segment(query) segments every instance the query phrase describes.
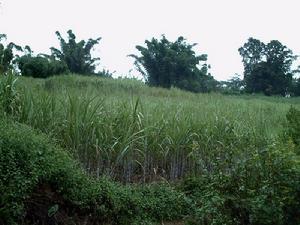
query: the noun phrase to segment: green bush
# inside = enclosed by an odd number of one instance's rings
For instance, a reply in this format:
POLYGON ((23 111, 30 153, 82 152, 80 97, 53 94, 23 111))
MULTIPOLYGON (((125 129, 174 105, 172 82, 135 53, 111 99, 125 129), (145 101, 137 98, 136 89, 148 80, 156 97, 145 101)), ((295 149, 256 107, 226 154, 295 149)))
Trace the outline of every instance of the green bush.
POLYGON ((291 138, 294 143, 297 147, 297 153, 300 154, 300 110, 298 110, 294 107, 291 107, 288 112, 286 116, 286 117, 288 121, 288 134, 291 138))
POLYGON ((76 165, 66 153, 57 149, 51 145, 45 136, 38 135, 30 129, 28 127, 1 120, 0 124, 0 190, 1 194, 0 199, 0 218, 4 224, 9 224, 20 220, 24 212, 24 203, 26 199, 30 198, 31 193, 42 183, 49 183, 61 193, 67 194, 67 198, 73 201, 81 200, 81 205, 87 202, 87 194, 91 189, 89 184, 90 182, 77 167, 76 165))
POLYGON ((242 160, 231 170, 227 172, 219 172, 192 179, 187 179, 182 186, 182 190, 194 201, 196 209, 193 216, 189 217, 188 224, 197 224, 201 225, 212 224, 217 225, 228 224, 275 225, 297 225, 300 221, 300 171, 299 162, 295 156, 293 146, 286 146, 282 144, 276 144, 264 150, 251 153, 248 159, 242 160))
MULTIPOLYGON (((83 217, 91 218, 95 221, 104 221, 110 224, 132 224, 142 220, 158 222, 164 220, 181 219, 186 211, 187 205, 186 199, 178 192, 166 184, 141 186, 125 186, 115 183, 103 178, 97 181, 90 178, 84 173, 70 156, 64 151, 51 144, 46 136, 38 134, 29 127, 1 119, 0 126, 0 224, 17 224, 22 221, 26 224, 31 224, 44 218, 53 217, 57 213, 62 213, 62 210, 68 212, 68 216, 78 213, 83 217), (53 193, 50 195, 61 196, 49 200, 50 202, 44 202, 48 210, 48 215, 39 215, 39 217, 35 217, 28 212, 28 202, 34 205, 36 193, 41 193, 41 189, 46 186, 49 187, 53 193)), ((41 206, 37 204, 34 210, 39 211, 41 206)))
POLYGON ((37 78, 46 78, 55 75, 63 74, 68 72, 68 68, 67 66, 64 62, 60 61, 50 58, 39 56, 24 55, 16 60, 17 63, 22 75, 25 76, 29 76, 37 78))

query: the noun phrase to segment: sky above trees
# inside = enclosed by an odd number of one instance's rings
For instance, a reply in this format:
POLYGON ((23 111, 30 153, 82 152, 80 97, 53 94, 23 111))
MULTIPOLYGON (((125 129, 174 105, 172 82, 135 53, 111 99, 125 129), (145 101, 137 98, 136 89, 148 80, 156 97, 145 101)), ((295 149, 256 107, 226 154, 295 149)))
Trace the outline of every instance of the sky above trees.
MULTIPOLYGON (((299 8, 300 2, 296 0, 211 0, 207 1, 197 0, 129 0, 125 1, 119 0, 87 0, 83 1, 59 0, 0 0, 0 33, 7 34, 8 40, 23 46, 29 45, 35 53, 50 53, 50 46, 60 46, 54 31, 58 30, 64 33, 71 28, 79 39, 84 39, 102 37, 100 43, 95 50, 94 55, 101 58, 99 69, 103 68, 116 71, 116 75, 127 74, 129 70, 134 69, 133 59, 126 56, 130 54, 137 54, 136 45, 143 45, 144 41, 153 37, 159 38, 163 34, 172 41, 176 40, 178 36, 183 36, 191 43, 199 43, 195 48, 195 52, 208 54, 208 62, 212 67, 210 71, 215 78, 219 80, 229 79, 235 73, 242 74, 243 70, 242 60, 237 49, 244 44, 250 36, 265 42, 276 39, 293 50, 294 54, 300 54, 300 33, 297 28, 300 20, 299 8)), ((130 74, 135 75, 138 73, 133 70, 130 74)))

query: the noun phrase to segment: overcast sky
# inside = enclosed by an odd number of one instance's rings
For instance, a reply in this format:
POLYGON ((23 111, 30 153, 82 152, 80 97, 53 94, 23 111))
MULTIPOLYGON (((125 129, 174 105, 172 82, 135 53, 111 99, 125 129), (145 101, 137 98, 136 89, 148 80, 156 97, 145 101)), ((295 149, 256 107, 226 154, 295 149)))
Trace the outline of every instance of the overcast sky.
POLYGON ((183 36, 191 43, 198 43, 194 50, 198 53, 208 53, 208 62, 211 66, 211 72, 214 77, 219 80, 227 79, 236 73, 242 73, 243 69, 238 49, 250 37, 254 37, 266 42, 276 38, 292 50, 296 54, 300 54, 300 32, 299 28, 300 16, 300 0, 294 0, 165 0, 76 0, 0 0, 0 33, 8 34, 8 40, 23 46, 28 44, 35 53, 49 53, 49 47, 54 46, 58 48, 59 44, 54 33, 57 29, 64 35, 68 29, 72 29, 79 39, 103 37, 94 53, 101 58, 101 68, 105 68, 120 74, 128 74, 129 70, 134 68, 132 59, 127 57, 128 54, 137 53, 134 46, 143 44, 145 40, 165 34, 168 39, 173 41, 179 36, 183 36))

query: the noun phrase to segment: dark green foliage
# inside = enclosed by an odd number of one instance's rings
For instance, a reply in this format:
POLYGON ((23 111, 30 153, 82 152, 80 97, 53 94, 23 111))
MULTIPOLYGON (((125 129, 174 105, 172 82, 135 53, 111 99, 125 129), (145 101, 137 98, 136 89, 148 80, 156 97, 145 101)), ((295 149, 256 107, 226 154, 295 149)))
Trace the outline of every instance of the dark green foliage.
MULTIPOLYGON (((110 224, 132 224, 136 222, 145 220, 158 222, 164 220, 181 219, 187 210, 187 201, 181 194, 166 184, 156 185, 150 185, 138 187, 123 186, 105 179, 97 181, 93 180, 83 173, 73 159, 64 151, 55 147, 49 141, 45 136, 39 135, 28 127, 5 120, 0 119, 0 224, 17 224, 22 221, 26 224, 32 224, 38 220, 47 220, 47 218, 53 216, 52 221, 59 220, 54 215, 64 210, 68 211, 72 215, 66 214, 75 220, 79 218, 74 217, 76 211, 80 209, 80 215, 84 218, 90 218, 91 221, 106 222, 110 224), (49 205, 47 215, 36 213, 45 205, 40 205, 35 196, 39 194, 45 185, 51 188, 53 196, 60 196, 59 200, 55 198, 49 200, 50 202, 43 200, 44 204, 49 205), (33 211, 27 212, 33 204, 33 211)), ((47 199, 47 195, 40 197, 47 199)))
POLYGON ((208 56, 204 54, 197 56, 192 48, 197 44, 188 44, 183 37, 179 37, 175 42, 168 41, 165 36, 162 36, 161 41, 154 38, 150 41, 146 39, 146 47, 140 46, 136 46, 137 50, 140 52, 141 56, 129 55, 135 59, 135 64, 139 72, 141 72, 149 86, 160 86, 165 88, 169 88, 172 86, 194 92, 207 92, 215 89, 216 83, 212 76, 208 72, 209 66, 205 63, 199 67, 199 62, 206 62, 208 56))
POLYGON ((292 86, 292 94, 296 96, 300 96, 300 78, 296 79, 293 79, 292 86))
POLYGON ((244 76, 246 91, 252 93, 257 93, 261 92, 267 95, 284 95, 292 90, 292 83, 293 71, 291 71, 291 66, 296 57, 294 56, 292 51, 278 41, 277 40, 273 40, 266 44, 258 40, 253 38, 249 38, 248 42, 243 45, 243 47, 239 48, 239 52, 243 59, 244 67, 244 76))
POLYGON ((253 69, 253 65, 254 66, 263 60, 263 56, 265 48, 265 44, 259 40, 258 39, 250 38, 249 38, 247 42, 238 50, 243 59, 242 59, 244 66, 244 75, 246 76, 250 75, 253 69))
POLYGON ((148 185, 143 186, 136 188, 141 195, 141 208, 143 212, 148 212, 148 217, 157 219, 154 221, 172 221, 182 219, 184 215, 190 214, 189 201, 184 195, 173 188, 168 184, 161 183, 155 184, 156 183, 148 185))
POLYGON ((261 92, 265 94, 265 95, 280 94, 284 95, 286 90, 282 89, 281 93, 277 91, 273 89, 276 88, 277 84, 281 84, 276 79, 272 79, 277 76, 276 75, 272 69, 270 68, 266 62, 262 62, 260 63, 255 65, 253 68, 252 74, 255 74, 255 76, 249 76, 246 83, 248 84, 246 90, 251 92, 252 93, 257 93, 261 92))
POLYGON ((113 74, 113 72, 111 72, 108 70, 103 69, 103 70, 96 73, 94 74, 101 77, 109 78, 112 78, 113 74))
POLYGON ((73 73, 89 75, 94 73, 95 68, 95 64, 100 58, 92 58, 91 53, 92 48, 97 44, 98 44, 101 38, 93 39, 89 39, 88 41, 82 40, 76 43, 76 37, 72 30, 68 30, 68 40, 66 41, 57 30, 56 34, 60 43, 60 50, 53 47, 51 49, 52 55, 63 62, 65 62, 69 70, 73 73))
POLYGON ((101 190, 101 201, 103 205, 99 207, 105 220, 113 224, 131 224, 138 221, 148 221, 157 222, 182 219, 188 213, 188 200, 179 192, 167 184, 152 184, 136 186, 129 186, 125 187, 108 181, 103 180, 99 182, 101 190))
POLYGON ((23 56, 18 58, 16 61, 20 70, 22 75, 25 76, 31 76, 37 78, 46 78, 50 76, 62 74, 68 72, 68 68, 64 61, 59 61, 51 57, 39 56, 25 55, 23 56))
POLYGON ((1 42, 4 39, 6 39, 6 35, 4 34, 0 34, 0 75, 5 73, 10 69, 12 69, 12 65, 11 64, 14 57, 13 52, 14 49, 21 51, 21 47, 16 45, 13 43, 12 42, 10 43, 5 47, 1 42))
POLYGON ((12 224, 21 220, 24 213, 24 204, 31 194, 39 184, 48 182, 60 189, 56 190, 66 194, 70 200, 75 200, 79 197, 83 204, 86 200, 84 195, 90 191, 89 184, 89 180, 78 170, 76 165, 66 153, 60 150, 55 149, 48 141, 46 137, 38 135, 27 127, 1 120, 0 133, 0 190, 1 194, 0 199, 0 212, 1 224, 12 224))
POLYGON ((300 168, 293 151, 293 147, 288 145, 276 144, 266 149, 249 154, 248 158, 240 161, 238 164, 234 165, 230 171, 224 172, 218 172, 200 177, 186 180, 182 186, 182 190, 193 200, 196 209, 193 216, 188 220, 188 224, 203 225, 209 224, 220 225, 226 224, 251 225, 297 225, 300 221, 300 168))
POLYGON ((293 107, 291 107, 288 112, 286 116, 286 117, 288 121, 288 134, 292 139, 295 144, 298 148, 298 153, 300 156, 300 111, 293 107))

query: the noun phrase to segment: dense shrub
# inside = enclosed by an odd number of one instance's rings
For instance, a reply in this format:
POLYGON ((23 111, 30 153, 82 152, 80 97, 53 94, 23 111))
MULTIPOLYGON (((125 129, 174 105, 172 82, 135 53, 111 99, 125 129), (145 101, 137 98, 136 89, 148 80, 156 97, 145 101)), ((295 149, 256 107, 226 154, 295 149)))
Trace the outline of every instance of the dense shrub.
POLYGON ((60 189, 56 190, 67 194, 69 199, 77 200, 79 193, 82 203, 85 200, 82 195, 86 194, 91 189, 88 184, 89 180, 84 178, 83 174, 76 168, 76 164, 72 162, 70 157, 64 152, 56 149, 49 143, 45 136, 40 136, 28 128, 28 127, 1 120, 0 133, 0 190, 1 194, 0 199, 0 216, 2 224, 7 224, 19 221, 24 212, 24 201, 29 198, 33 190, 41 183, 48 182, 60 189))
POLYGON ((74 216, 73 220, 76 220, 76 215, 81 215, 77 218, 90 218, 91 224, 98 224, 102 221, 112 224, 132 224, 142 220, 153 221, 158 221, 172 219, 180 219, 186 210, 187 206, 187 202, 185 198, 167 184, 142 186, 138 187, 132 186, 124 186, 111 182, 104 178, 98 181, 93 180, 83 173, 79 167, 67 153, 51 144, 45 136, 39 135, 28 127, 1 119, 0 126, 0 224, 16 224, 22 221, 26 224, 31 224, 35 222, 38 224, 50 220, 55 221, 60 219, 54 215, 65 213, 69 217, 74 216), (42 205, 36 197, 41 193, 46 195, 42 197, 42 205), (44 200, 48 195, 55 196, 60 196, 48 199, 48 202, 44 200), (46 214, 38 211, 47 206, 46 214), (48 190, 46 194, 42 191, 44 189, 48 190))
POLYGON ((300 154, 300 111, 293 107, 291 107, 288 112, 286 116, 286 117, 288 121, 288 134, 291 138, 294 143, 297 147, 297 153, 300 154))
POLYGON ((241 160, 235 168, 227 172, 218 172, 200 177, 186 180, 182 186, 182 190, 195 202, 196 210, 193 216, 189 219, 188 224, 197 224, 201 225, 212 224, 216 225, 231 224, 237 224, 244 225, 248 224, 255 225, 297 225, 300 221, 300 168, 295 156, 293 146, 286 146, 279 143, 261 151, 253 152, 248 159, 241 160))
POLYGON ((67 66, 64 62, 56 60, 55 59, 41 56, 37 56, 25 55, 16 60, 17 63, 22 75, 25 76, 31 76, 37 78, 44 78, 55 75, 63 74, 68 72, 68 68, 67 66))

